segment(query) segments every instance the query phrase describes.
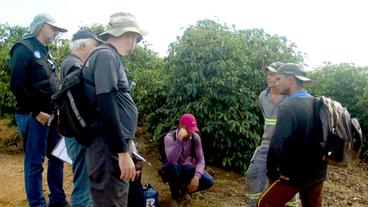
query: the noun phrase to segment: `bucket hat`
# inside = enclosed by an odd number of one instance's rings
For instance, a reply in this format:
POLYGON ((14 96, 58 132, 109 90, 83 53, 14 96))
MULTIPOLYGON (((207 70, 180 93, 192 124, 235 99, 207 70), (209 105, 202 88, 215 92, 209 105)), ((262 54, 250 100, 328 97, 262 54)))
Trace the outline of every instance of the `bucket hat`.
POLYGON ((113 14, 110 17, 109 23, 106 31, 100 34, 101 38, 106 39, 107 39, 107 35, 111 35, 117 37, 121 36, 127 32, 134 32, 138 34, 139 36, 137 40, 138 43, 142 39, 145 34, 146 36, 146 32, 140 28, 136 19, 133 14, 128 13, 124 12, 118 12, 113 14))

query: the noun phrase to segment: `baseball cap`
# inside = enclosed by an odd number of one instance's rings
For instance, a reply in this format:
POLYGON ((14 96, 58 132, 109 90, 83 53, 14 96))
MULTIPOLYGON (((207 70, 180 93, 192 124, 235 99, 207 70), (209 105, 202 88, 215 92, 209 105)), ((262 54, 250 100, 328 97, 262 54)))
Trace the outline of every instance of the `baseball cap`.
POLYGON ((265 66, 264 65, 263 70, 265 73, 268 71, 276 73, 278 68, 283 65, 285 64, 281 62, 275 62, 273 64, 272 62, 269 66, 265 66))
POLYGON ((181 125, 186 127, 186 129, 190 132, 198 132, 199 130, 197 126, 197 122, 195 117, 194 116, 194 115, 188 113, 181 116, 180 121, 179 121, 181 125))
POLYGON ((78 40, 81 39, 93 39, 101 43, 103 43, 103 41, 98 38, 98 36, 89 29, 87 28, 82 28, 79 30, 74 34, 73 33, 72 41, 78 40))
POLYGON ((46 23, 54 27, 60 32, 67 32, 67 29, 65 29, 58 23, 56 21, 53 17, 48 14, 44 13, 43 14, 39 14, 35 16, 32 22, 29 27, 27 32, 24 34, 23 39, 24 39, 37 36, 37 35, 40 31, 42 25, 46 23))
POLYGON ((297 64, 293 63, 286 63, 278 68, 277 72, 281 74, 293 75, 293 76, 301 81, 306 82, 311 82, 312 80, 306 77, 305 78, 305 73, 301 66, 297 64))

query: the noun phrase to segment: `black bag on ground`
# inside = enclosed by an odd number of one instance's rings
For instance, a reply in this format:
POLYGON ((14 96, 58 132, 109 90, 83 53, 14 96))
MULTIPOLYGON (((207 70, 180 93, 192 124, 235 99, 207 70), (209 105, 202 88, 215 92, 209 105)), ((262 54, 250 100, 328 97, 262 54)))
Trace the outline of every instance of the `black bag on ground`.
POLYGON ((322 96, 323 97, 316 97, 315 100, 319 114, 319 118, 322 124, 323 138, 321 145, 323 147, 325 155, 325 159, 328 164, 339 167, 347 167, 353 161, 359 158, 360 153, 362 144, 362 131, 359 122, 356 118, 351 118, 351 116, 347 109, 338 102, 326 97, 322 96))
POLYGON ((140 171, 141 173, 136 177, 134 181, 131 181, 129 185, 128 204, 127 206, 130 207, 144 207, 144 190, 143 186, 141 182, 142 172, 143 165, 143 161, 138 159, 134 156, 133 157, 133 161, 135 165, 136 171, 140 171))

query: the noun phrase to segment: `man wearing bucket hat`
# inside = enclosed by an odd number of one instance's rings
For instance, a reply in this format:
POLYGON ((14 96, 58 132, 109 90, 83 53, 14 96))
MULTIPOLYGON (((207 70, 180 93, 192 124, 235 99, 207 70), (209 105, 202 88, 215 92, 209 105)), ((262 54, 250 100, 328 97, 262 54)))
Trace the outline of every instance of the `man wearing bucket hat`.
POLYGON ((171 197, 170 207, 184 206, 190 202, 190 194, 200 191, 208 189, 213 185, 214 181, 211 175, 210 175, 204 170, 205 162, 200 135, 196 132, 200 131, 198 130, 196 118, 191 114, 183 114, 179 121, 179 128, 167 134, 164 139, 166 157, 166 161, 164 161, 160 175, 169 182, 171 197))
POLYGON ((45 155, 48 157, 48 162, 47 179, 50 192, 49 199, 49 206, 66 206, 65 194, 63 188, 63 162, 51 155, 51 151, 60 138, 54 127, 48 125, 52 108, 51 103, 51 95, 56 91, 56 68, 55 63, 49 51, 48 44, 52 43, 60 32, 68 31, 62 27, 49 14, 40 14, 35 16, 27 32, 20 41, 15 44, 11 49, 10 54, 11 58, 10 63, 11 73, 10 88, 16 98, 16 112, 15 117, 19 131, 24 136, 24 151, 25 155, 24 162, 25 186, 29 206, 46 206, 46 203, 42 187, 42 174, 45 155))
POLYGON ((85 94, 87 100, 90 104, 87 109, 93 117, 90 118, 97 123, 96 134, 86 152, 86 160, 89 173, 93 206, 126 206, 128 196, 129 180, 133 181, 136 175, 135 166, 130 155, 130 146, 131 140, 135 135, 138 118, 138 113, 137 108, 129 92, 129 85, 125 69, 122 63, 121 58, 132 53, 136 45, 142 38, 144 33, 138 25, 134 16, 129 13, 119 12, 111 15, 109 23, 105 32, 100 35, 106 42, 95 49, 86 63, 83 73, 85 94))
MULTIPOLYGON (((76 138, 66 138, 65 143, 69 157, 73 160, 72 168, 73 174, 73 191, 71 195, 71 206, 79 206, 88 207, 92 206, 92 202, 90 190, 90 184, 86 165, 85 160, 85 156, 86 148, 77 142, 76 138)), ((70 47, 71 53, 65 57, 61 65, 60 70, 61 78, 63 78, 68 74, 72 72, 77 69, 82 68, 84 63, 93 50, 100 44, 103 43, 97 36, 97 35, 87 28, 82 28, 74 34, 70 43, 70 47)))
POLYGON ((270 181, 271 185, 266 189, 257 202, 257 206, 261 207, 272 206, 282 206, 297 193, 299 193, 302 206, 310 206, 317 207, 322 206, 322 195, 323 181, 327 179, 327 165, 323 160, 323 152, 318 140, 321 140, 322 133, 320 124, 315 123, 317 114, 314 111, 314 99, 307 91, 303 89, 303 84, 307 82, 311 82, 311 79, 305 77, 305 73, 299 65, 291 63, 287 63, 278 68, 278 73, 275 79, 275 88, 284 94, 289 96, 280 106, 275 130, 271 139, 267 160, 267 175, 270 181))

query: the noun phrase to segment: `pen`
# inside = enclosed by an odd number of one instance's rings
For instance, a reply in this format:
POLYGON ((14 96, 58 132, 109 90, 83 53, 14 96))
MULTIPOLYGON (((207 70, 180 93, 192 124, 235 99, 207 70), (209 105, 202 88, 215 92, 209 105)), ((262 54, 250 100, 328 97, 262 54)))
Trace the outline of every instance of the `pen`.
POLYGON ((143 157, 137 153, 136 152, 132 152, 137 158, 145 162, 147 162, 147 163, 150 167, 151 165, 152 164, 143 157))

